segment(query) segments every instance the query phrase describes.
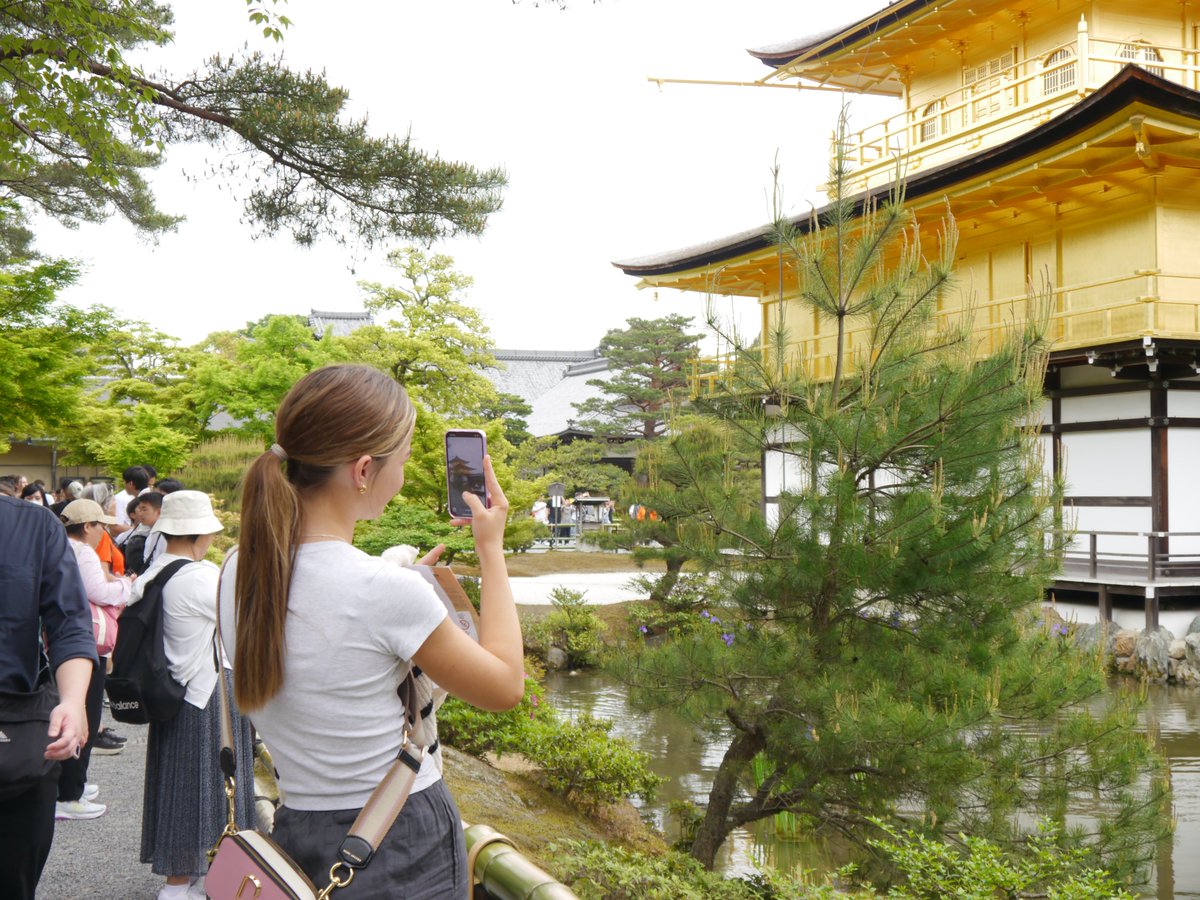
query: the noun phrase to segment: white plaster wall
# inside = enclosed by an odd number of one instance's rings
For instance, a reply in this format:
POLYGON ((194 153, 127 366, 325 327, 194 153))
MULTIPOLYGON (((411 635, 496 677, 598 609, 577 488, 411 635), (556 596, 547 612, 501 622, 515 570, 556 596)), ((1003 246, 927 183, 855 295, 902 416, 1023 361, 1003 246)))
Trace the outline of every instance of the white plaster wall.
POLYGON ((1149 391, 1140 391, 1131 393, 1061 398, 1061 414, 1063 423, 1101 421, 1146 417, 1150 415, 1149 391))
POLYGON ((777 502, 767 502, 765 505, 765 520, 769 528, 773 529, 778 526, 779 518, 779 506, 777 502))
MULTIPOLYGON (((1200 430, 1177 428, 1168 429, 1168 467, 1169 524, 1171 532, 1200 532, 1200 430)), ((1170 542, 1171 554, 1200 554, 1200 536, 1194 537, 1173 537, 1170 542)))
POLYGON ((1200 391, 1187 390, 1183 391, 1167 390, 1168 415, 1178 417, 1200 417, 1200 391))
MULTIPOLYGON (((1147 507, 1073 507, 1075 532, 1102 531, 1141 532, 1149 531, 1151 523, 1151 510, 1147 507)), ((1128 553, 1135 554, 1144 560, 1147 547, 1147 539, 1136 535, 1099 535, 1097 539, 1097 554, 1128 553)), ((1069 548, 1082 554, 1089 551, 1089 535, 1077 533, 1069 548)))
POLYGON ((1149 496, 1151 492, 1150 463, 1150 441, 1148 429, 1071 433, 1062 435, 1067 496, 1149 496))
POLYGON ((806 486, 807 478, 802 461, 796 455, 780 450, 768 450, 764 456, 764 478, 765 496, 770 497, 777 496, 786 491, 794 492, 802 489, 806 486))
POLYGON ((1042 461, 1042 470, 1044 476, 1048 482, 1052 480, 1054 475, 1053 468, 1053 437, 1048 434, 1043 434, 1038 438, 1041 451, 1042 461))

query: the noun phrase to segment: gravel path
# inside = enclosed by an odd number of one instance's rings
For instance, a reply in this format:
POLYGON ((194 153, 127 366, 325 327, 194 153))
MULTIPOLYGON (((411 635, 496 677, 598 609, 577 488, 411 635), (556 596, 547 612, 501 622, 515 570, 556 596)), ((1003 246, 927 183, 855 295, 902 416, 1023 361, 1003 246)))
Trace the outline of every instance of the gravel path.
POLYGON ((594 605, 604 605, 646 598, 646 592, 633 589, 628 585, 639 573, 629 572, 609 573, 568 573, 523 577, 511 577, 510 581, 515 603, 525 605, 546 605, 551 603, 551 592, 556 587, 563 587, 584 593, 587 601, 594 605))
POLYGON ((129 739, 121 754, 92 756, 88 779, 100 786, 99 801, 109 806, 106 814, 95 820, 56 822, 53 846, 39 885, 38 900, 79 900, 95 898, 119 898, 123 900, 152 900, 165 879, 151 873, 150 866, 139 862, 142 797, 147 727, 113 724, 105 709, 104 721, 129 739))

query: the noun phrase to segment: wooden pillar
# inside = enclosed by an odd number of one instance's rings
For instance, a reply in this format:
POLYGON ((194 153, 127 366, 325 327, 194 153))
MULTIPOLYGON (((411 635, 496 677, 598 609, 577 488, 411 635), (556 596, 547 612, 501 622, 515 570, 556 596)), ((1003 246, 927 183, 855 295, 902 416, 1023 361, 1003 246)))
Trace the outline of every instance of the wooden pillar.
POLYGON ((1110 593, 1107 585, 1101 584, 1098 588, 1098 602, 1099 614, 1101 623, 1111 623, 1113 618, 1112 613, 1112 602, 1110 593))
POLYGON ((1145 600, 1145 626, 1147 631, 1151 631, 1156 630, 1159 626, 1159 601, 1156 589, 1152 586, 1147 586, 1145 600))

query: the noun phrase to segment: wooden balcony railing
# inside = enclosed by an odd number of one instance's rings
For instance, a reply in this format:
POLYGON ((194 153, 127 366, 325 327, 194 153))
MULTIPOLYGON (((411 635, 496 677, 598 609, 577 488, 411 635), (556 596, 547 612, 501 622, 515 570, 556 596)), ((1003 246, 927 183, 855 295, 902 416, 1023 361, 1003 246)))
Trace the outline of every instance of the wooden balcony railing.
MULTIPOLYGON (((1200 334, 1200 275, 1169 273, 1153 269, 1054 288, 1050 293, 1051 317, 1048 334, 1054 350, 1072 349, 1149 337, 1197 338, 1200 334)), ((979 302, 968 308, 954 307, 940 309, 934 316, 935 328, 947 329, 960 324, 965 316, 970 316, 976 356, 982 358, 996 351, 1009 330, 1024 323, 1029 300, 1022 295, 979 302)), ((837 360, 834 334, 798 335, 789 344, 782 362, 785 375, 799 365, 812 379, 831 379, 837 360)), ((694 395, 735 391, 739 379, 733 354, 698 359, 693 365, 691 380, 694 395)), ((852 370, 856 357, 866 349, 868 324, 853 321, 846 333, 847 362, 852 370)), ((770 349, 763 351, 763 362, 770 362, 770 349)), ((769 304, 778 308, 779 300, 769 304)))
POLYGON ((995 74, 938 97, 919 97, 911 108, 848 134, 842 149, 863 187, 873 187, 893 179, 898 159, 902 160, 906 177, 961 156, 986 143, 993 143, 1034 127, 1098 89, 1128 64, 1135 64, 1191 89, 1200 91, 1200 48, 1158 46, 1089 34, 1086 20, 1081 17, 1076 40, 1038 58, 1020 60, 995 74))

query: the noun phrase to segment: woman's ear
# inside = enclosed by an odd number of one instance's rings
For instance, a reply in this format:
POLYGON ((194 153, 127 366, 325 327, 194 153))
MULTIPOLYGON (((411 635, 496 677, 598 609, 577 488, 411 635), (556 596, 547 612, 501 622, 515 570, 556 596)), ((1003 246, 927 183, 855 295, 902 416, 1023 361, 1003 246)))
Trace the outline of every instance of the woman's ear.
POLYGON ((373 459, 370 455, 363 455, 356 459, 351 465, 350 472, 353 484, 356 488, 368 481, 368 470, 373 459))

